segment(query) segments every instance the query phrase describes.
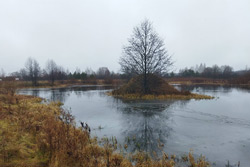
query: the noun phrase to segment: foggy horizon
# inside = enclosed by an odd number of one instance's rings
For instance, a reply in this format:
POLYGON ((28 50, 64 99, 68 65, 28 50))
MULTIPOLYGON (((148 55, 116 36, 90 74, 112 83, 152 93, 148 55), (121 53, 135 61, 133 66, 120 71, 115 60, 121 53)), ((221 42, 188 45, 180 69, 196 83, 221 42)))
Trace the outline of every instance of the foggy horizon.
POLYGON ((120 68, 119 59, 122 54, 122 47, 127 44, 127 40, 132 34, 133 28, 139 24, 146 18, 152 22, 155 30, 164 40, 166 48, 173 59, 175 72, 186 67, 190 67, 204 63, 208 66, 216 64, 220 66, 225 65, 229 65, 233 67, 235 71, 239 70, 243 70, 250 66, 250 21, 250 2, 246 0, 232 1, 234 0, 224 0, 220 1, 212 0, 203 0, 199 1, 191 0, 187 2, 183 0, 174 1, 168 0, 169 1, 160 0, 156 1, 150 0, 146 1, 138 0, 123 0, 119 1, 115 0, 100 1, 100 0, 85 1, 47 0, 27 0, 23 1, 13 0, 11 1, 0 1, 0 19, 1 23, 0 30, 0 70, 3 69, 7 74, 13 72, 18 71, 23 68, 29 56, 37 60, 42 68, 44 68, 47 60, 52 59, 59 65, 72 72, 77 68, 83 71, 87 68, 91 68, 95 71, 100 67, 108 67, 111 71, 118 72, 120 68))

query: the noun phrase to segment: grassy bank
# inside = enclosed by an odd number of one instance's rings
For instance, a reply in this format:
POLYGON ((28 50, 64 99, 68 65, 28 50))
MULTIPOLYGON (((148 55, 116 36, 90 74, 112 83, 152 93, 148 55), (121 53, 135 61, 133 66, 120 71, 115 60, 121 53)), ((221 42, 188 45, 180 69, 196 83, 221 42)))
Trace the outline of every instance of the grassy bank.
POLYGON ((61 88, 70 86, 75 85, 113 85, 115 86, 120 85, 124 82, 123 80, 115 79, 111 80, 95 79, 90 79, 86 80, 67 80, 55 81, 53 85, 48 81, 38 81, 38 83, 36 86, 32 85, 32 82, 30 81, 2 81, 0 82, 0 86, 3 85, 5 85, 10 83, 13 85, 14 83, 16 87, 21 88, 61 88))
POLYGON ((87 131, 79 127, 77 127, 73 116, 66 110, 64 110, 60 107, 61 103, 53 103, 47 104, 41 103, 41 99, 29 96, 15 95, 13 90, 10 85, 9 87, 0 88, 0 166, 5 167, 41 167, 45 166, 54 167, 87 167, 169 167, 173 167, 181 161, 187 166, 207 167, 208 165, 204 157, 195 160, 191 152, 189 155, 183 156, 181 160, 176 158, 174 155, 170 156, 164 153, 160 157, 152 159, 147 153, 142 152, 130 153, 126 153, 126 146, 117 147, 119 145, 116 140, 110 140, 106 139, 102 140, 102 146, 100 146, 96 138, 91 138, 87 131))
POLYGON ((189 85, 219 85, 217 86, 224 85, 228 85, 230 84, 228 80, 222 79, 215 79, 207 78, 191 77, 178 77, 174 78, 169 78, 165 80, 170 84, 174 84, 189 85))
MULTIPOLYGON (((32 85, 32 81, 0 81, 0 85, 5 83, 14 82, 17 86, 19 88, 48 88, 55 87, 57 88, 62 87, 66 87, 74 85, 108 85, 119 86, 126 83, 126 81, 122 79, 113 79, 109 80, 101 79, 95 79, 79 80, 73 79, 75 80, 59 80, 55 81, 53 85, 48 81, 38 81, 38 83, 36 86, 32 85)), ((226 86, 246 86, 250 87, 250 80, 248 79, 243 78, 227 80, 228 79, 213 79, 209 78, 193 77, 176 77, 172 78, 168 78, 164 80, 170 84, 191 85, 205 85, 226 86)))
POLYGON ((246 77, 242 76, 242 77, 226 79, 215 79, 211 78, 195 77, 178 77, 164 79, 170 84, 174 84, 187 85, 206 85, 223 86, 246 86, 250 87, 250 77, 246 77))
POLYGON ((170 99, 187 100, 193 99, 197 100, 208 99, 213 99, 214 97, 206 95, 195 94, 193 93, 186 95, 176 95, 172 94, 168 95, 146 95, 134 94, 130 94, 118 95, 111 93, 113 92, 108 92, 107 95, 116 97, 121 98, 133 100, 139 100, 137 99, 146 100, 152 100, 156 99, 161 100, 170 99))

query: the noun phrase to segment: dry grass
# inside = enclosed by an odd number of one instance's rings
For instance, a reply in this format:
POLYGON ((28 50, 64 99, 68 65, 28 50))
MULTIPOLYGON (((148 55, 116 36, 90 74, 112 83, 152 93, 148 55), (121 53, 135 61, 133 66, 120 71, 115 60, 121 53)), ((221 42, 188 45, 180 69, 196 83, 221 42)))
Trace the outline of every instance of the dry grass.
POLYGON ((170 78, 166 79, 167 82, 171 84, 175 84, 188 85, 227 85, 229 84, 228 80, 224 79, 213 79, 209 78, 195 77, 177 77, 173 78, 170 78))
POLYGON ((214 97, 206 95, 204 95, 196 94, 192 93, 188 95, 176 95, 172 94, 168 95, 147 95, 131 94, 118 95, 111 93, 113 92, 108 92, 107 95, 116 97, 121 98, 133 100, 154 100, 156 99, 161 100, 172 99, 185 100, 196 99, 194 100, 210 99, 214 99, 214 97))
POLYGON ((146 100, 151 99, 181 99, 185 100, 194 99, 213 99, 214 97, 203 95, 195 94, 188 91, 180 91, 176 89, 172 86, 168 84, 165 80, 157 76, 151 74, 151 75, 148 76, 148 93, 146 94, 143 93, 143 76, 138 76, 134 78, 133 78, 126 84, 118 89, 114 90, 113 91, 108 93, 108 95, 121 98, 130 99, 142 99, 146 100))
MULTIPOLYGON (((176 89, 172 86, 168 84, 165 80, 155 75, 151 74, 150 73, 147 77, 147 94, 161 95, 168 94, 189 94, 189 92, 181 92, 176 89)), ((142 75, 140 75, 131 79, 129 82, 118 89, 115 90, 111 93, 114 95, 134 94, 143 95, 144 93, 144 79, 142 75)))
MULTIPOLYGON (((60 107, 61 103, 53 103, 47 104, 41 103, 41 99, 28 96, 19 96, 12 93, 13 88, 1 86, 0 117, 0 166, 3 167, 70 167, 79 167, 174 167, 177 163, 174 156, 167 157, 165 153, 160 159, 152 159, 148 154, 141 152, 130 154, 124 154, 123 150, 121 153, 117 150, 117 143, 116 139, 109 140, 107 139, 103 139, 101 147, 95 138, 91 138, 88 132, 81 128, 76 127, 74 118, 69 112, 64 110, 60 107)), ((190 152, 188 165, 203 167, 207 167, 208 163, 203 159, 195 161, 190 152)))
POLYGON ((120 85, 124 82, 122 80, 114 79, 105 80, 97 79, 89 79, 87 80, 65 80, 55 81, 53 85, 51 85, 51 83, 47 81, 39 81, 37 86, 33 86, 31 81, 1 81, 0 84, 0 88, 2 84, 3 85, 6 85, 10 83, 13 85, 14 84, 15 84, 17 88, 34 88, 32 87, 39 88, 52 88, 50 87, 57 88, 61 88, 70 86, 75 85, 113 85, 115 86, 120 85))

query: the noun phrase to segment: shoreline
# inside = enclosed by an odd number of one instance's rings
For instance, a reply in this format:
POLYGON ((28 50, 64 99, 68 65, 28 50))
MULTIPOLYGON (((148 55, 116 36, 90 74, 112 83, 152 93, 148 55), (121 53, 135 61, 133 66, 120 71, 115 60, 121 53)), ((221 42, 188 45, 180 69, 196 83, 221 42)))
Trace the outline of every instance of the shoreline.
POLYGON ((113 92, 107 92, 106 94, 110 96, 111 96, 124 99, 133 100, 165 100, 169 99, 180 100, 192 100, 190 99, 199 100, 210 100, 215 98, 215 97, 207 95, 204 95, 192 93, 189 95, 176 95, 172 94, 166 95, 145 95, 133 94, 115 95, 111 93, 113 92))
POLYGON ((178 158, 174 153, 169 155, 164 152, 155 159, 146 152, 136 151, 131 153, 126 151, 127 145, 121 146, 122 149, 119 153, 116 140, 106 138, 101 145, 96 138, 91 138, 88 131, 76 126, 74 116, 69 113, 68 111, 61 108, 61 103, 52 102, 47 104, 41 103, 41 99, 33 96, 16 95, 4 94, 0 94, 3 99, 0 103, 0 107, 2 110, 0 121, 0 132, 4 134, 3 138, 6 146, 3 152, 0 151, 0 155, 5 157, 0 159, 0 166, 17 166, 21 164, 23 166, 80 166, 100 166, 109 166, 130 167, 135 167, 142 164, 152 167, 163 163, 170 167, 179 166, 198 166, 202 164, 205 167, 209 166, 209 163, 205 157, 200 158, 194 157, 192 151, 178 158), (71 143, 70 147, 66 147, 64 146, 71 143), (135 157, 132 159, 128 158, 130 157, 135 157))
MULTIPOLYGON (((124 80, 115 80, 115 82, 113 83, 108 83, 110 84, 103 83, 103 80, 89 81, 84 82, 82 81, 78 81, 70 82, 66 80, 67 81, 56 81, 52 86, 49 82, 45 81, 40 81, 37 86, 32 86, 30 81, 1 81, 0 84, 10 83, 15 85, 18 89, 33 88, 64 88, 74 86, 80 85, 78 86, 86 85, 90 85, 97 86, 95 85, 104 86, 120 86, 124 84, 125 83, 124 80)), ((218 80, 214 80, 202 82, 196 82, 191 79, 187 80, 181 80, 165 79, 166 82, 171 85, 184 85, 193 86, 222 86, 241 87, 246 87, 250 88, 250 83, 248 84, 231 84, 223 80, 224 81, 218 80)))

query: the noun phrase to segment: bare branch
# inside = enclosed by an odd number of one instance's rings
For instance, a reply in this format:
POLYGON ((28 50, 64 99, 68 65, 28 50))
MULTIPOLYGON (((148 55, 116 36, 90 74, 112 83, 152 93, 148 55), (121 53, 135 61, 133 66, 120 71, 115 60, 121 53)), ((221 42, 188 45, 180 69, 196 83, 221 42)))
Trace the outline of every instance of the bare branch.
POLYGON ((147 19, 138 26, 134 28, 133 33, 131 37, 128 41, 129 44, 123 48, 123 55, 120 60, 121 69, 124 73, 145 74, 153 73, 156 74, 162 74, 167 73, 169 68, 173 65, 171 58, 168 54, 163 41, 154 30, 151 23, 147 19))

